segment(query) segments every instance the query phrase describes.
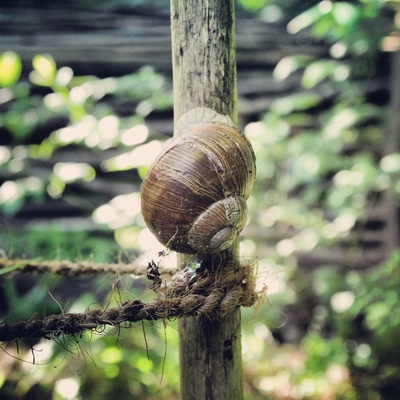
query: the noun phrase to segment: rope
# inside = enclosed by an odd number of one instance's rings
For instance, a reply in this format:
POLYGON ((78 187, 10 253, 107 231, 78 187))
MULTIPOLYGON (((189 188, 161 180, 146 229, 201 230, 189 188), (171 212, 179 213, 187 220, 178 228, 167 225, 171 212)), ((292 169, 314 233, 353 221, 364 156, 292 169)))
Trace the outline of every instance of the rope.
POLYGON ((12 272, 24 272, 28 273, 32 272, 39 273, 51 273, 64 276, 95 275, 107 273, 108 274, 131 274, 137 276, 143 276, 146 271, 146 267, 135 262, 127 263, 95 263, 88 261, 71 262, 66 260, 42 261, 18 259, 11 259, 5 258, 0 258, 0 275, 12 272))
POLYGON ((177 274, 171 281, 162 281, 155 265, 151 265, 151 274, 148 273, 148 278, 153 280, 153 290, 159 294, 159 298, 146 304, 139 299, 123 302, 120 307, 102 310, 98 309, 89 310, 84 313, 65 313, 58 315, 52 315, 28 321, 22 321, 9 325, 6 320, 0 324, 0 342, 4 342, 21 339, 38 338, 52 339, 63 335, 78 335, 86 331, 103 332, 106 326, 122 327, 146 320, 173 319, 185 316, 205 317, 212 321, 223 317, 241 306, 251 307, 257 299, 258 295, 255 290, 255 278, 250 264, 244 266, 232 265, 221 267, 212 272, 206 269, 201 272, 196 271, 177 274))

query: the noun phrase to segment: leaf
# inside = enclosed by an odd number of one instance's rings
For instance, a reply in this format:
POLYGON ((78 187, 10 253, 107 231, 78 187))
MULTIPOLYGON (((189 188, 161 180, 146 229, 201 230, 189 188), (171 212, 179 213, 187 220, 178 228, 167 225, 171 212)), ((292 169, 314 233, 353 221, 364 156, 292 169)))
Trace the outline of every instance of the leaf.
POLYGON ((0 86, 5 87, 9 87, 14 85, 18 80, 20 76, 22 69, 22 65, 20 57, 14 52, 6 52, 0 55, 0 86))
POLYGON ((59 162, 54 165, 54 172, 57 178, 66 183, 70 183, 74 182, 78 180, 83 180, 89 182, 94 179, 96 174, 94 168, 90 165, 86 163, 59 162))
POLYGON ((366 321, 367 324, 370 329, 376 329, 385 323, 386 318, 391 315, 391 311, 389 305, 384 302, 378 302, 369 306, 367 310, 366 321))
POLYGON ((302 30, 309 27, 319 20, 325 13, 323 9, 318 4, 308 9, 290 21, 287 27, 288 32, 292 34, 296 34, 302 30))
POLYGON ((303 86, 308 89, 313 87, 320 83, 335 71, 337 64, 335 61, 329 60, 319 60, 310 64, 305 68, 303 76, 301 81, 303 86))
POLYGON ((385 172, 390 173, 396 173, 400 172, 400 154, 396 153, 395 153, 384 156, 381 160, 380 165, 381 169, 385 172))
POLYGON ((315 93, 299 93, 279 99, 273 102, 271 106, 271 110, 281 115, 286 115, 291 113, 295 111, 303 111, 314 107, 319 104, 321 100, 321 96, 315 93))
POLYGON ((314 57, 307 55, 294 55, 285 57, 279 61, 274 70, 273 74, 275 78, 281 81, 285 79, 293 73, 297 71, 298 69, 306 67, 310 62, 314 60, 314 57))
POLYGON ((5 268, 0 269, 0 275, 4 275, 8 273, 12 272, 18 269, 22 268, 27 264, 24 262, 20 262, 5 268))
POLYGON ((359 8, 354 5, 347 2, 338 2, 333 4, 332 14, 334 18, 339 25, 345 25, 350 26, 355 24, 360 16, 360 12, 359 8))
POLYGON ((245 9, 249 11, 257 11, 259 10, 267 4, 267 0, 238 0, 239 4, 245 9))
POLYGON ((44 86, 52 86, 55 81, 56 75, 56 64, 53 58, 49 55, 37 55, 33 58, 32 63, 34 70, 30 75, 30 78, 33 83, 44 86))
POLYGON ((156 156, 161 150, 163 143, 158 140, 154 140, 150 142, 139 146, 129 152, 123 153, 114 157, 107 159, 102 162, 102 167, 106 172, 122 171, 140 167, 141 166, 146 166, 146 168, 153 162, 156 156))

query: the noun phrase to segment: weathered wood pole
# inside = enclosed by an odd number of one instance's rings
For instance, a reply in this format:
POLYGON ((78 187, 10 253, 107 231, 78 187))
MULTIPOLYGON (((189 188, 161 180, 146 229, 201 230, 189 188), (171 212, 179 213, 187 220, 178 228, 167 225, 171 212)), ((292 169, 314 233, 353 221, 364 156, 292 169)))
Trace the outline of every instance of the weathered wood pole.
MULTIPOLYGON (((234 12, 234 0, 171 0, 172 57, 173 62, 174 112, 175 124, 185 112, 197 107, 208 107, 223 115, 227 115, 237 123, 237 101, 234 12)), ((210 322, 206 317, 184 317, 179 320, 181 395, 182 400, 238 400, 243 399, 241 347, 241 319, 240 308, 226 317, 215 322, 210 322)), ((237 256, 238 243, 223 253, 210 257, 211 264, 219 265, 222 259, 231 260, 237 256)), ((180 264, 190 261, 190 256, 181 256, 180 264)))
MULTIPOLYGON (((385 135, 383 147, 383 153, 386 155, 391 154, 400 150, 400 141, 399 137, 400 125, 400 48, 399 48, 391 54, 391 64, 390 93, 389 116, 388 126, 385 135)), ((391 187, 386 190, 385 195, 385 204, 386 222, 387 226, 384 232, 386 248, 386 256, 389 257, 399 246, 399 237, 400 231, 398 219, 398 202, 394 187, 393 181, 391 187)))

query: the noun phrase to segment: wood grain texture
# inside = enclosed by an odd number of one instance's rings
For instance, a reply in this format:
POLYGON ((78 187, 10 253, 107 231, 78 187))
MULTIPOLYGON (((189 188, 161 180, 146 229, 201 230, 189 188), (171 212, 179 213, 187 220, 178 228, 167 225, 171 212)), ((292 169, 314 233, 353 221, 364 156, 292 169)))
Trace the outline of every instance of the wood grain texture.
MULTIPOLYGON (((174 118, 175 124, 183 114, 196 107, 208 107, 223 115, 228 115, 236 124, 237 120, 237 93, 235 47, 234 0, 171 0, 172 55, 174 99, 174 118)), ((241 345, 241 317, 240 308, 222 319, 212 323, 205 317, 184 317, 179 320, 181 395, 182 400, 230 399, 235 400, 243 399, 241 345)), ((238 248, 237 239, 233 246, 221 254, 212 255, 208 260, 200 260, 211 269, 221 265, 221 260, 231 260, 237 258, 238 248)), ((193 256, 181 256, 180 265, 185 265, 193 260, 193 256)))
POLYGON ((180 355, 181 375, 181 400, 209 400, 226 399, 239 400, 243 398, 242 385, 241 343, 241 313, 238 309, 223 319, 212 323, 206 318, 186 317, 179 320, 180 343, 181 347, 180 355))
POLYGON ((174 108, 174 116, 175 122, 187 111, 192 108, 204 106, 212 109, 221 114, 231 116, 233 121, 237 121, 237 105, 235 42, 234 17, 234 6, 233 1, 212 0, 188 1, 171 0, 172 57, 173 64, 174 108))

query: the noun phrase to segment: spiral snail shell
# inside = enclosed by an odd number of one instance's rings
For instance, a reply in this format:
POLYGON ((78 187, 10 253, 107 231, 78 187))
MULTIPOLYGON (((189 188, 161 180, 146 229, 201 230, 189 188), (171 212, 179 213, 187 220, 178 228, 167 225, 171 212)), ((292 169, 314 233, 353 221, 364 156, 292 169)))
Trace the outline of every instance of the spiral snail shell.
MULTIPOLYGON (((247 208, 246 201, 250 194, 254 183, 256 170, 254 153, 250 143, 246 138, 229 120, 210 110, 213 121, 197 121, 190 116, 184 116, 184 122, 178 122, 177 126, 181 131, 161 152, 149 170, 142 184, 141 191, 141 204, 143 217, 148 227, 161 243, 173 250, 183 253, 214 253, 228 248, 243 228, 247 219, 247 208)), ((199 116, 199 109, 195 114, 199 116)), ((203 108, 200 113, 205 113, 203 108)), ((202 114, 201 119, 206 118, 202 114)))

